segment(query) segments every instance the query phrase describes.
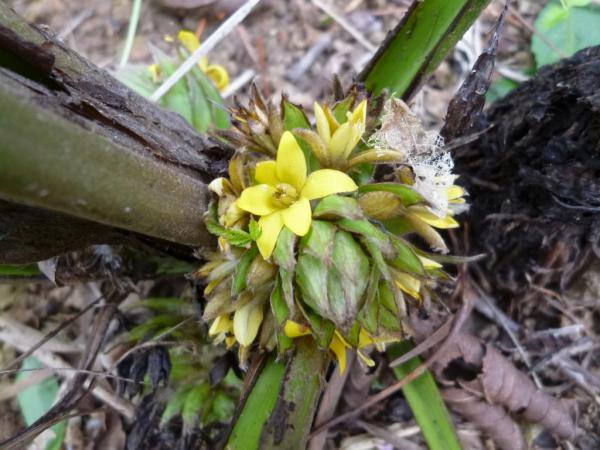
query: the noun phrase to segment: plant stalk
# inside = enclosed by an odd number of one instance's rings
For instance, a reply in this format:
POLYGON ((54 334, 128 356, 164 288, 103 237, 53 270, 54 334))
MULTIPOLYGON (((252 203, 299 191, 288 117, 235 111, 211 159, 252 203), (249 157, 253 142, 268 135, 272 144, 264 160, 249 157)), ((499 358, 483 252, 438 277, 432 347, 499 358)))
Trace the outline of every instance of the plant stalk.
POLYGON ((242 408, 240 415, 234 425, 226 447, 232 450, 282 450, 305 449, 317 406, 325 381, 325 376, 330 360, 329 353, 319 348, 312 337, 304 337, 296 340, 296 351, 286 364, 275 360, 274 355, 269 358, 258 377, 242 408))

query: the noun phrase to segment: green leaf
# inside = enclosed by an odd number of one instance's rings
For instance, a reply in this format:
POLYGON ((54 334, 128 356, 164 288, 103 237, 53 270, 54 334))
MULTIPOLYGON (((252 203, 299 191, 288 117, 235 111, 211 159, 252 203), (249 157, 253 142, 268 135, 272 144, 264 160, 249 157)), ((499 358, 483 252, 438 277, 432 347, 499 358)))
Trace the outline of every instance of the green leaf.
POLYGON ((279 275, 281 282, 282 293, 285 301, 291 313, 295 310, 294 305, 294 286, 293 281, 296 263, 295 256, 295 245, 298 238, 285 226, 280 233, 273 254, 273 259, 279 268, 279 275))
POLYGON ((201 133, 207 131, 212 123, 212 119, 210 107, 205 95, 196 78, 192 74, 188 73, 185 78, 188 87, 189 97, 191 103, 192 117, 192 125, 201 133))
POLYGON ((36 264, 29 264, 27 265, 0 265, 0 276, 26 276, 24 277, 40 275, 41 274, 36 264))
POLYGON ((231 245, 246 248, 253 242, 253 240, 250 234, 244 231, 225 227, 218 222, 216 218, 216 207, 212 207, 205 219, 205 224, 207 229, 211 234, 222 237, 228 241, 231 245))
MULTIPOLYGON (((569 56, 577 51, 590 46, 598 45, 600 41, 600 8, 593 5, 582 7, 574 7, 569 9, 566 14, 559 12, 560 6, 555 3, 550 3, 542 10, 535 22, 535 27, 551 42, 565 54, 569 56)), ((563 57, 546 44, 538 35, 533 34, 531 48, 538 66, 554 63, 563 57)))
POLYGON ((183 419, 184 425, 188 427, 192 427, 196 424, 198 419, 203 415, 206 410, 207 404, 211 399, 210 394, 211 389, 208 383, 204 382, 193 387, 186 395, 181 414, 183 419))
POLYGON ((381 221, 387 231, 397 236, 400 236, 410 232, 414 231, 412 225, 403 217, 397 217, 395 218, 381 221))
POLYGON ((506 77, 501 78, 493 81, 490 86, 486 95, 486 102, 491 103, 505 96, 517 87, 518 87, 519 83, 506 77))
POLYGON ((353 106, 356 99, 356 95, 350 95, 345 97, 342 101, 338 102, 332 110, 333 115, 339 124, 347 122, 347 114, 353 106))
POLYGON ((271 295, 270 303, 272 311, 276 321, 278 349, 281 354, 293 346, 292 345, 293 339, 287 336, 283 330, 285 323, 289 318, 290 314, 290 310, 282 294, 281 280, 279 280, 271 295))
MULTIPOLYGON (((25 425, 29 426, 41 417, 53 406, 59 391, 59 385, 55 376, 51 376, 38 383, 21 390, 17 396, 17 400, 25 425)), ((66 422, 64 421, 51 427, 55 437, 48 442, 45 450, 60 450, 65 436, 66 426, 66 422)), ((35 357, 31 356, 24 360, 21 368, 23 371, 18 373, 16 377, 16 381, 20 381, 26 379, 34 373, 31 369, 40 369, 44 367, 35 357)))
POLYGON ((391 192, 400 198, 404 206, 409 206, 423 200, 422 196, 407 185, 396 183, 389 183, 374 183, 360 186, 358 190, 361 193, 380 191, 391 192))
MULTIPOLYGON (((402 389, 428 445, 430 450, 462 450, 457 438, 451 418, 437 386, 431 374, 428 370, 407 385, 402 389)), ((402 379, 422 363, 419 358, 414 358, 393 369, 397 379, 402 379)), ((397 358, 414 347, 410 342, 404 342, 390 347, 387 353, 393 358, 397 358)))
POLYGON ((256 256, 258 252, 257 246, 253 246, 247 251, 246 251, 240 260, 235 272, 233 283, 233 294, 238 295, 247 287, 247 276, 252 262, 256 256))
POLYGON ((212 403, 211 412, 210 416, 211 420, 216 420, 220 422, 228 422, 231 418, 235 410, 236 405, 233 399, 225 392, 221 391, 216 394, 212 403))
POLYGON ((389 259, 390 264, 398 269, 408 272, 414 273, 422 276, 425 272, 423 265, 415 252, 409 244, 403 240, 392 235, 391 240, 397 255, 393 258, 389 259))
POLYGON ((406 99, 414 94, 420 85, 434 70, 475 21, 481 12, 488 4, 490 0, 422 0, 415 1, 401 22, 390 34, 371 61, 359 77, 359 81, 364 81, 367 89, 376 95, 387 89, 393 94, 406 99))
POLYGON ((358 317, 359 321, 364 328, 369 332, 376 335, 384 329, 393 332, 401 331, 400 312, 395 295, 387 282, 382 280, 377 285, 372 296, 367 296, 367 300, 358 317))
POLYGON ((152 80, 148 70, 148 67, 144 65, 128 65, 118 69, 118 70, 114 75, 116 78, 128 87, 143 97, 150 97, 155 90, 157 86, 152 80))
POLYGON ((364 219, 364 214, 355 198, 331 195, 324 198, 318 203, 313 212, 313 218, 335 219, 339 218, 356 219, 364 219))
POLYGON ((319 314, 314 312, 310 307, 302 302, 299 302, 300 309, 304 317, 308 322, 314 337, 320 348, 324 350, 328 349, 334 334, 336 326, 332 321, 325 318, 319 314))
MULTIPOLYGON (((283 114, 283 118, 284 130, 291 131, 297 128, 302 128, 311 129, 310 123, 303 109, 300 107, 290 102, 285 97, 282 98, 281 107, 283 114)), ((305 156, 309 172, 319 169, 319 164, 317 159, 311 149, 309 144, 303 139, 297 136, 295 136, 305 156)))
POLYGON ((193 76, 197 79, 208 102, 212 116, 212 120, 215 126, 219 129, 228 129, 230 126, 230 120, 229 113, 219 92, 210 79, 206 74, 196 67, 191 72, 193 76))
POLYGON ((226 446, 232 450, 243 450, 258 449, 261 435, 267 421, 272 413, 277 401, 284 378, 286 365, 282 362, 276 362, 272 355, 266 363, 243 406, 242 412, 235 423, 228 442, 226 446))
POLYGON ((262 232, 262 231, 257 221, 252 218, 251 218, 249 222, 249 233, 252 240, 256 241, 260 236, 262 232))
POLYGON ((281 103, 282 107, 283 114, 284 130, 291 131, 295 128, 304 128, 311 129, 310 122, 303 109, 287 100, 287 98, 283 98, 281 103))
POLYGON ((160 425, 161 427, 168 423, 171 419, 181 413, 189 392, 191 391, 188 387, 183 389, 177 390, 175 394, 169 398, 167 402, 164 410, 160 420, 160 425))
POLYGON ((139 303, 134 304, 134 306, 142 306, 150 309, 157 313, 162 314, 160 313, 178 314, 182 313, 189 304, 187 301, 176 297, 152 297, 141 300, 139 303))
MULTIPOLYGON (((160 101, 162 105, 171 110, 178 113, 184 117, 187 122, 193 125, 193 109, 185 79, 181 79, 162 97, 160 101)), ((158 49, 153 51, 155 58, 160 66, 161 71, 168 77, 173 74, 177 67, 169 57, 158 49)))
POLYGON ((338 223, 342 229, 362 236, 374 245, 387 257, 391 257, 395 254, 389 238, 387 234, 367 220, 361 220, 341 219, 338 223))
POLYGON ((549 4, 546 12, 540 18, 540 27, 545 30, 549 30, 555 26, 560 22, 567 20, 569 15, 569 10, 561 5, 557 4, 549 4))

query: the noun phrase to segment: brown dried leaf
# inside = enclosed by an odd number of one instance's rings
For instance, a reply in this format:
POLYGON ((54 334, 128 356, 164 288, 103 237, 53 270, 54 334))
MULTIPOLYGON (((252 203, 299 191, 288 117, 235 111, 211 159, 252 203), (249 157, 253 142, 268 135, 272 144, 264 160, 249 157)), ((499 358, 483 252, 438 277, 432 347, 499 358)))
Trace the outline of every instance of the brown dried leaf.
POLYGON ((443 390, 443 396, 448 405, 487 434, 501 448, 507 450, 526 450, 526 445, 523 436, 519 427, 515 421, 509 416, 503 407, 496 405, 492 405, 481 399, 474 394, 463 389, 455 388, 448 388, 443 390))

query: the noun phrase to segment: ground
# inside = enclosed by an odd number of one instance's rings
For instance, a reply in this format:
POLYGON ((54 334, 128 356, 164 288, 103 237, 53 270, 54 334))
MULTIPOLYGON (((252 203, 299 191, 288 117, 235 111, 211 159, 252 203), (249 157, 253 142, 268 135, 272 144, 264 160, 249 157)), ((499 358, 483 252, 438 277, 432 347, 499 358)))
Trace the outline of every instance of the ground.
MULTIPOLYGON (((252 78, 267 96, 285 93, 295 102, 311 108, 312 101, 328 96, 333 76, 338 74, 345 85, 360 71, 378 44, 398 22, 407 8, 409 1, 359 0, 285 1, 263 0, 254 13, 211 52, 210 61, 226 66, 233 81, 250 69, 255 74, 226 99, 247 99, 252 78), (344 27, 316 4, 328 4, 347 20, 349 27, 344 27)), ((121 0, 7 0, 10 5, 29 20, 53 30, 67 45, 107 71, 115 70, 120 58, 130 15, 130 2, 121 0)), ((164 37, 184 28, 199 32, 204 39, 242 2, 234 0, 157 0, 144 2, 141 18, 130 61, 137 64, 151 64, 151 46, 164 47, 164 37)), ((597 337, 598 310, 596 304, 600 289, 598 278, 588 274, 558 302, 569 301, 557 331, 544 334, 539 324, 545 322, 532 305, 524 305, 519 317, 530 334, 523 344, 524 352, 541 363, 555 351, 571 345, 584 336, 597 337)), ((502 7, 502 2, 495 0, 413 101, 413 108, 430 128, 437 129, 442 125, 448 103, 489 39, 489 31, 502 7)), ((93 287, 61 288, 33 284, 0 288, 0 308, 23 323, 44 333, 95 297, 93 287)), ((397 395, 380 408, 375 408, 363 417, 366 421, 333 433, 326 446, 351 450, 392 448, 390 434, 420 449, 425 447, 404 400, 397 395)), ((530 46, 532 23, 545 2, 526 0, 513 3, 499 49, 495 79, 503 76, 519 82, 524 80, 533 64, 530 46)), ((578 448, 591 449, 599 445, 597 426, 600 409, 590 398, 597 398, 597 387, 586 391, 577 383, 588 374, 596 378, 583 382, 596 387, 598 372, 573 373, 564 368, 554 376, 551 369, 544 369, 543 375, 551 391, 572 399, 580 399, 579 424, 587 436, 578 441, 578 448)), ((68 438, 87 446, 98 433, 98 426, 111 429, 121 436, 123 431, 104 417, 100 426, 91 419, 85 428, 74 421, 69 425, 68 438)), ((342 402, 350 407, 360 403, 368 393, 372 377, 358 370, 351 373, 352 387, 346 388, 342 402)), ((0 439, 12 434, 21 423, 15 403, 3 398, 0 391, 0 424, 0 439)), ((458 419, 460 436, 468 449, 494 448, 472 425, 458 419)), ((485 340, 495 340, 502 332, 502 324, 478 316, 473 322, 474 331, 485 340)), ((591 344, 575 356, 584 362, 579 367, 588 368, 597 364, 592 351, 597 345, 591 344)), ((497 344, 510 353, 518 353, 510 339, 505 336, 497 344)), ((2 365, 15 355, 10 346, 3 346, 0 355, 2 365)), ((557 448, 552 439, 542 435, 537 448, 557 448)), ((79 346, 76 329, 70 329, 70 345, 79 346)), ((10 383, 5 378, 0 387, 7 388, 10 383)))

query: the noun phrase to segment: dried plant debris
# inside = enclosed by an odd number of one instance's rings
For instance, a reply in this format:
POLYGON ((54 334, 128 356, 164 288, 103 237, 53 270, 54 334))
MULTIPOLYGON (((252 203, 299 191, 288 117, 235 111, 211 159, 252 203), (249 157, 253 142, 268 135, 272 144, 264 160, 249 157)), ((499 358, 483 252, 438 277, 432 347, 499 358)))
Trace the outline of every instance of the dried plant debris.
POLYGON ((532 275, 545 269, 560 269, 544 273, 544 285, 564 288, 582 266, 591 252, 600 255, 597 242, 600 235, 600 184, 597 173, 600 161, 600 99, 597 94, 600 69, 600 47, 590 47, 555 65, 542 68, 536 77, 525 83, 492 106, 485 116, 481 130, 487 129, 476 142, 454 149, 453 155, 457 172, 463 175, 467 189, 475 200, 471 207, 468 221, 473 252, 485 252, 489 255, 484 269, 496 298, 513 298, 515 293, 523 294, 529 285, 532 275), (548 259, 554 259, 554 264, 549 267, 548 259))
POLYGON ((433 213, 441 215, 448 208, 449 200, 447 193, 457 176, 452 173, 454 164, 450 153, 444 149, 444 141, 436 131, 426 130, 421 121, 402 100, 392 99, 385 105, 381 128, 371 135, 369 142, 369 147, 385 149, 398 149, 404 153, 405 164, 411 168, 411 175, 414 179, 413 189, 426 199, 433 213))
MULTIPOLYGON (((539 390, 526 374, 519 370, 497 350, 492 346, 465 332, 460 332, 450 344, 447 350, 435 361, 433 368, 440 383, 447 386, 446 395, 449 404, 465 417, 486 432, 501 448, 512 450, 524 448, 523 437, 512 416, 518 419, 537 424, 548 430, 560 439, 572 439, 576 433, 576 426, 565 404, 559 400, 539 390)), ((432 320, 424 321, 413 318, 413 324, 418 337, 424 338, 430 334, 432 320)))
POLYGON ((489 403, 476 394, 464 389, 454 388, 447 388, 443 390, 443 398, 453 410, 459 413, 466 419, 473 423, 496 442, 498 446, 504 449, 517 450, 524 450, 527 448, 521 430, 517 424, 502 406, 494 405, 489 403))
POLYGON ((507 0, 504 9, 499 17, 487 48, 477 59, 471 71, 449 104, 445 122, 440 134, 448 141, 452 141, 456 138, 467 134, 479 119, 485 103, 485 96, 490 84, 494 66, 498 44, 504 25, 505 17, 511 2, 507 0))

